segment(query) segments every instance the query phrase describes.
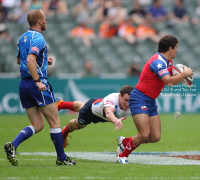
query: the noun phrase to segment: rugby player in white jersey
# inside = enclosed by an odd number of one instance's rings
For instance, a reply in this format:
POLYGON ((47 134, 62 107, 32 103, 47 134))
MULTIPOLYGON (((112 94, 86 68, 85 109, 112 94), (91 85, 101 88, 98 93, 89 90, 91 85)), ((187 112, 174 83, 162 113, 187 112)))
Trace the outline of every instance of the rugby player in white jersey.
POLYGON ((62 129, 62 133, 64 142, 64 147, 66 147, 68 134, 76 130, 78 130, 84 128, 89 124, 91 123, 108 122, 114 123, 115 125, 116 130, 120 130, 122 127, 122 121, 126 119, 127 116, 131 116, 131 113, 129 107, 129 102, 130 94, 134 87, 129 85, 125 85, 121 88, 120 93, 114 93, 110 94, 104 98, 102 99, 91 99, 84 104, 83 102, 78 101, 70 102, 66 102, 61 99, 62 98, 57 98, 57 104, 58 110, 63 109, 69 109, 79 113, 79 117, 75 119, 71 119, 67 125, 62 129))

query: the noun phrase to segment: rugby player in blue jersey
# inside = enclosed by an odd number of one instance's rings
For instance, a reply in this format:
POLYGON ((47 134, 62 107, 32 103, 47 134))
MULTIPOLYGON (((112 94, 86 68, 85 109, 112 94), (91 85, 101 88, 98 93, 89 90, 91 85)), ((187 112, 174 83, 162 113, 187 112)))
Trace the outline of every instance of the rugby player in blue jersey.
POLYGON ((50 135, 56 149, 57 155, 56 165, 73 165, 77 163, 71 160, 64 152, 63 145, 62 135, 60 127, 60 120, 58 114, 58 110, 55 101, 52 87, 47 80, 48 76, 47 75, 48 64, 51 65, 54 59, 48 58, 47 51, 48 51, 47 44, 41 32, 46 29, 46 16, 42 10, 35 9, 30 12, 27 17, 28 22, 30 26, 30 29, 22 35, 19 39, 17 44, 18 48, 16 61, 20 66, 21 80, 19 86, 19 93, 22 106, 26 109, 26 112, 29 118, 31 125, 24 128, 20 132, 16 138, 11 142, 6 143, 4 146, 5 151, 7 155, 7 158, 11 164, 15 166, 19 164, 16 158, 16 149, 21 143, 29 138, 36 133, 40 132, 44 126, 43 115, 48 122, 50 126, 50 135))

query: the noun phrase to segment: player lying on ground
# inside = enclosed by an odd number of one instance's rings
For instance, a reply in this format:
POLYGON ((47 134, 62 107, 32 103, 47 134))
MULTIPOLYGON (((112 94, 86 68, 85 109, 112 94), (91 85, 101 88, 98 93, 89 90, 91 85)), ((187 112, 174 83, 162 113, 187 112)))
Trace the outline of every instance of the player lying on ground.
POLYGON ((115 125, 116 130, 118 130, 122 128, 122 121, 126 119, 126 117, 131 115, 131 114, 128 103, 130 96, 131 91, 135 88, 134 87, 129 85, 125 85, 121 88, 120 93, 114 93, 110 94, 104 98, 102 99, 91 99, 84 104, 83 102, 78 101, 70 102, 66 102, 59 98, 57 102, 58 110, 63 109, 69 109, 79 113, 78 118, 74 119, 71 119, 67 125, 62 129, 62 133, 64 141, 64 147, 66 147, 67 142, 67 137, 70 132, 84 128, 89 124, 91 123, 108 122, 114 123, 115 125))
POLYGON ((138 132, 139 133, 131 137, 126 138, 121 136, 118 139, 118 143, 117 160, 119 163, 126 164, 128 163, 128 158, 129 154, 143 143, 145 142, 154 143, 160 141, 161 135, 161 128, 160 117, 157 110, 156 98, 157 98, 164 87, 164 85, 175 85, 181 82, 186 76, 192 77, 193 73, 193 70, 189 68, 184 68, 183 72, 175 76, 171 76, 170 74, 172 66, 172 60, 170 60, 175 58, 178 51, 178 40, 174 36, 168 35, 161 38, 158 44, 158 53, 154 54, 147 62, 144 67, 140 76, 138 83, 130 95, 129 104, 133 119, 138 132))

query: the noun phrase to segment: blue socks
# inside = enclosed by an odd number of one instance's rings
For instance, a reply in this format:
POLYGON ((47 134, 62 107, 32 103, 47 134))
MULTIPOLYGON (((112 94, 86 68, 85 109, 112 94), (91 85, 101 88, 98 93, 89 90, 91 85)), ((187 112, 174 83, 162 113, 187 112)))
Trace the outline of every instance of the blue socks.
POLYGON ((15 148, 17 148, 19 144, 20 144, 24 141, 30 137, 35 134, 35 128, 31 125, 29 126, 28 126, 21 130, 17 137, 12 141, 12 145, 13 144, 15 148))
MULTIPOLYGON (((52 141, 53 142, 57 153, 57 157, 62 160, 66 160, 66 154, 64 153, 63 142, 62 133, 60 128, 51 128, 50 130, 50 134, 52 141)), ((30 125, 21 130, 17 137, 12 141, 12 143, 16 149, 23 141, 24 141, 29 138, 36 133, 35 128, 31 125, 30 125)))
POLYGON ((62 160, 66 160, 66 154, 64 153, 63 142, 62 133, 60 128, 51 128, 50 130, 50 134, 52 141, 53 142, 57 153, 57 157, 62 160))

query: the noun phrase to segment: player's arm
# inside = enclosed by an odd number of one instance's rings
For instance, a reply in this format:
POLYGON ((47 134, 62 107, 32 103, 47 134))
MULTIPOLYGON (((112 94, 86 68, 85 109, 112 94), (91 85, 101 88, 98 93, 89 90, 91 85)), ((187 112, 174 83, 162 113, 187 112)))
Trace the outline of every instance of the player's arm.
POLYGON ((162 81, 166 82, 164 83, 166 84, 170 84, 175 85, 181 82, 184 78, 188 76, 192 77, 193 73, 193 70, 190 68, 184 68, 184 71, 181 73, 175 76, 171 76, 168 74, 162 77, 162 81))
MULTIPOLYGON (((37 56, 34 54, 29 54, 27 59, 27 63, 28 69, 29 70, 32 77, 34 81, 39 80, 39 76, 37 70, 37 65, 36 60, 37 56)), ((40 91, 45 91, 46 89, 46 85, 44 84, 40 81, 39 81, 35 83, 37 84, 36 85, 40 91)))
POLYGON ((28 70, 29 70, 31 75, 33 79, 34 80, 38 80, 39 78, 39 76, 37 71, 37 67, 36 63, 37 65, 36 60, 37 56, 34 54, 29 54, 27 60, 28 70))
POLYGON ((167 64, 163 61, 158 59, 151 63, 150 68, 158 77, 159 78, 166 84, 169 85, 175 85, 181 82, 186 76, 191 76, 191 78, 193 74, 193 70, 189 68, 184 68, 184 71, 178 75, 176 76, 170 76, 170 73, 167 67, 167 64))
POLYGON ((20 54, 19 43, 19 39, 17 45, 16 58, 16 62, 19 66, 20 64, 20 54))
POLYGON ((108 121, 115 124, 116 130, 118 130, 122 128, 122 120, 125 120, 126 118, 127 117, 120 118, 122 119, 117 119, 114 114, 114 110, 116 110, 112 107, 107 106, 105 107, 104 108, 105 116, 108 121))
POLYGON ((43 37, 41 36, 37 36, 39 37, 36 37, 32 39, 28 54, 27 63, 28 69, 33 79, 36 84, 36 85, 40 91, 45 91, 46 89, 46 85, 41 82, 43 81, 40 81, 40 79, 37 68, 37 58, 40 54, 41 51, 44 47, 46 43, 43 37))
POLYGON ((106 106, 108 107, 104 107, 105 116, 108 121, 112 123, 114 123, 115 122, 117 118, 115 117, 114 112, 115 109, 112 107, 106 106))

